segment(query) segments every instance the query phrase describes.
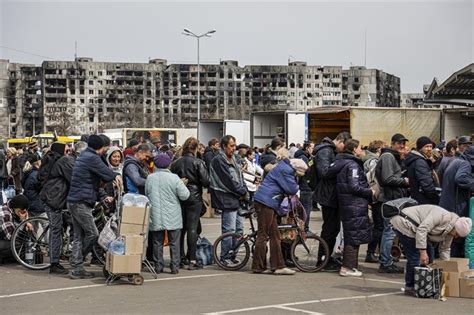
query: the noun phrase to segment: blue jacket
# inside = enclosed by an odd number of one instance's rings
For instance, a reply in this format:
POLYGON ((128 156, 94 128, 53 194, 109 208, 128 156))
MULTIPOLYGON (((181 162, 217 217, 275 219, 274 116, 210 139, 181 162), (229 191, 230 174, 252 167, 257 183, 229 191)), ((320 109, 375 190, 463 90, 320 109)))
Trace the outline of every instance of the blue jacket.
POLYGON ((338 206, 341 214, 341 220, 343 225, 344 241, 355 246, 370 242, 372 237, 368 213, 368 206, 369 202, 372 198, 372 192, 368 184, 366 176, 363 169, 363 161, 352 154, 346 153, 337 154, 335 161, 328 170, 328 174, 337 175, 337 182, 336 186, 338 206))
POLYGON ((118 174, 115 173, 106 166, 96 151, 91 148, 87 148, 77 159, 74 166, 69 193, 67 199, 68 202, 82 202, 92 206, 98 201, 98 193, 100 181, 109 182, 115 179, 118 174))
POLYGON ((266 176, 254 196, 255 201, 275 210, 279 208, 285 195, 295 195, 299 189, 294 169, 291 167, 289 159, 284 159, 277 164, 266 176))
POLYGON ((240 198, 246 194, 247 190, 240 168, 235 159, 235 157, 228 159, 223 151, 221 150, 218 155, 213 158, 210 165, 210 190, 212 207, 224 211, 234 211, 240 208, 240 198))
POLYGON ((474 146, 470 146, 465 151, 460 158, 456 158, 450 162, 445 171, 442 180, 442 191, 439 206, 460 216, 469 216, 468 203, 471 191, 474 191, 474 146))
POLYGON ((183 228, 182 211, 180 201, 185 201, 189 196, 191 194, 180 178, 166 169, 157 169, 156 172, 147 177, 145 187, 145 195, 149 198, 151 206, 149 231, 174 230, 178 230, 183 228))

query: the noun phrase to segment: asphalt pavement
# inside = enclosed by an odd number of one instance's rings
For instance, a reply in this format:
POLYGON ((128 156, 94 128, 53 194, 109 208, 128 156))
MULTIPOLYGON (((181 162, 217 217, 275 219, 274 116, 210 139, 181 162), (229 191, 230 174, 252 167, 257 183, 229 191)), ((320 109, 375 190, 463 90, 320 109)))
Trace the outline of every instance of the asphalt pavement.
MULTIPOLYGON (((87 268, 96 272, 99 276, 93 279, 72 280, 65 276, 52 276, 46 271, 32 271, 15 264, 0 265, 0 314, 149 314, 299 314, 474 314, 474 299, 449 298, 444 302, 428 299, 420 299, 404 296, 401 291, 403 284, 403 275, 381 274, 377 272, 378 265, 361 263, 361 268, 365 275, 361 278, 344 278, 335 273, 298 273, 294 276, 257 275, 250 272, 250 263, 243 271, 233 272, 224 271, 213 265, 197 271, 180 270, 179 275, 172 275, 166 270, 155 279, 147 272, 142 273, 145 278, 145 283, 139 287, 123 281, 107 286, 101 274, 101 267, 93 265, 87 268)), ((203 235, 213 241, 220 233, 220 218, 203 219, 203 235)), ((321 225, 318 212, 312 218, 311 225, 316 232, 321 225)), ((362 247, 360 258, 362 262, 366 250, 362 247)))

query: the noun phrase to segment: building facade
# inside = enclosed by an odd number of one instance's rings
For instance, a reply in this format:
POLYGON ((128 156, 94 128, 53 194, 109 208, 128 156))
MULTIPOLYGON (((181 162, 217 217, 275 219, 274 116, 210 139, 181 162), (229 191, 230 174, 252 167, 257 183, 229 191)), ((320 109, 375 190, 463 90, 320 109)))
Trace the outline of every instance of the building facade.
MULTIPOLYGON (((130 127, 192 128, 197 126, 198 65, 186 64, 168 64, 164 59, 153 59, 146 63, 95 62, 90 58, 77 58, 73 61, 45 61, 39 66, 11 63, 6 60, 0 60, 0 108, 2 122, 1 137, 24 137, 34 133, 55 131, 59 134, 77 134, 100 132, 104 129, 130 127)), ((400 78, 380 70, 358 67, 324 66, 308 65, 304 62, 291 62, 287 65, 248 65, 240 68, 237 61, 228 60, 215 64, 200 65, 201 119, 249 119, 251 111, 304 110, 324 106, 367 106, 371 107, 400 106, 400 78)))

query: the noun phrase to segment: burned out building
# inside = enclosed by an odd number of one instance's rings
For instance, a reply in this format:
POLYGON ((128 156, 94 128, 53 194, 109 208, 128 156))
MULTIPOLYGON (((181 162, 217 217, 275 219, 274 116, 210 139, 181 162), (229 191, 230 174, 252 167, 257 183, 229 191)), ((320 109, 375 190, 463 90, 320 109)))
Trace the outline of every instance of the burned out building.
MULTIPOLYGON (((77 58, 73 61, 45 61, 39 66, 10 63, 6 60, 0 61, 0 111, 8 115, 2 115, 2 136, 21 137, 35 133, 56 131, 60 134, 78 134, 96 132, 111 128, 135 127, 192 128, 197 126, 198 69, 196 64, 169 64, 163 59, 152 59, 145 63, 98 62, 90 58, 77 58)), ((241 67, 235 60, 225 60, 217 64, 201 64, 200 69, 200 87, 201 119, 248 119, 252 111, 303 110, 324 106, 400 106, 400 79, 381 70, 352 67, 346 70, 339 66, 308 65, 304 62, 295 61, 285 65, 249 65, 241 67)))

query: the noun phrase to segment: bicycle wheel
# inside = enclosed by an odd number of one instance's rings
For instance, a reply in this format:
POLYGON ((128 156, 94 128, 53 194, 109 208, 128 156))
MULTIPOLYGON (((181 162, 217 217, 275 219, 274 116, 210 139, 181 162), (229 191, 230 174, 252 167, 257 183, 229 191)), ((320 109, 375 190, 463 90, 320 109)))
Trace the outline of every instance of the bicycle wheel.
POLYGON ((298 237, 293 243, 291 249, 291 256, 292 260, 296 266, 300 271, 307 272, 316 272, 321 270, 325 267, 329 260, 330 254, 328 246, 326 242, 319 236, 313 235, 315 236, 308 236, 304 239, 298 237))
POLYGON ((11 241, 12 251, 15 258, 19 263, 29 269, 36 270, 43 270, 49 268, 50 264, 49 253, 49 223, 48 219, 40 217, 31 218, 20 223, 20 225, 14 230, 11 241), (32 228, 27 228, 27 226, 32 228))
POLYGON ((222 235, 215 241, 213 250, 214 252, 214 259, 217 265, 225 270, 232 271, 240 270, 242 268, 246 265, 250 257, 250 247, 247 238, 237 233, 226 233, 222 235), (222 252, 222 247, 223 243, 227 246, 229 246, 229 250, 226 253, 222 252))

